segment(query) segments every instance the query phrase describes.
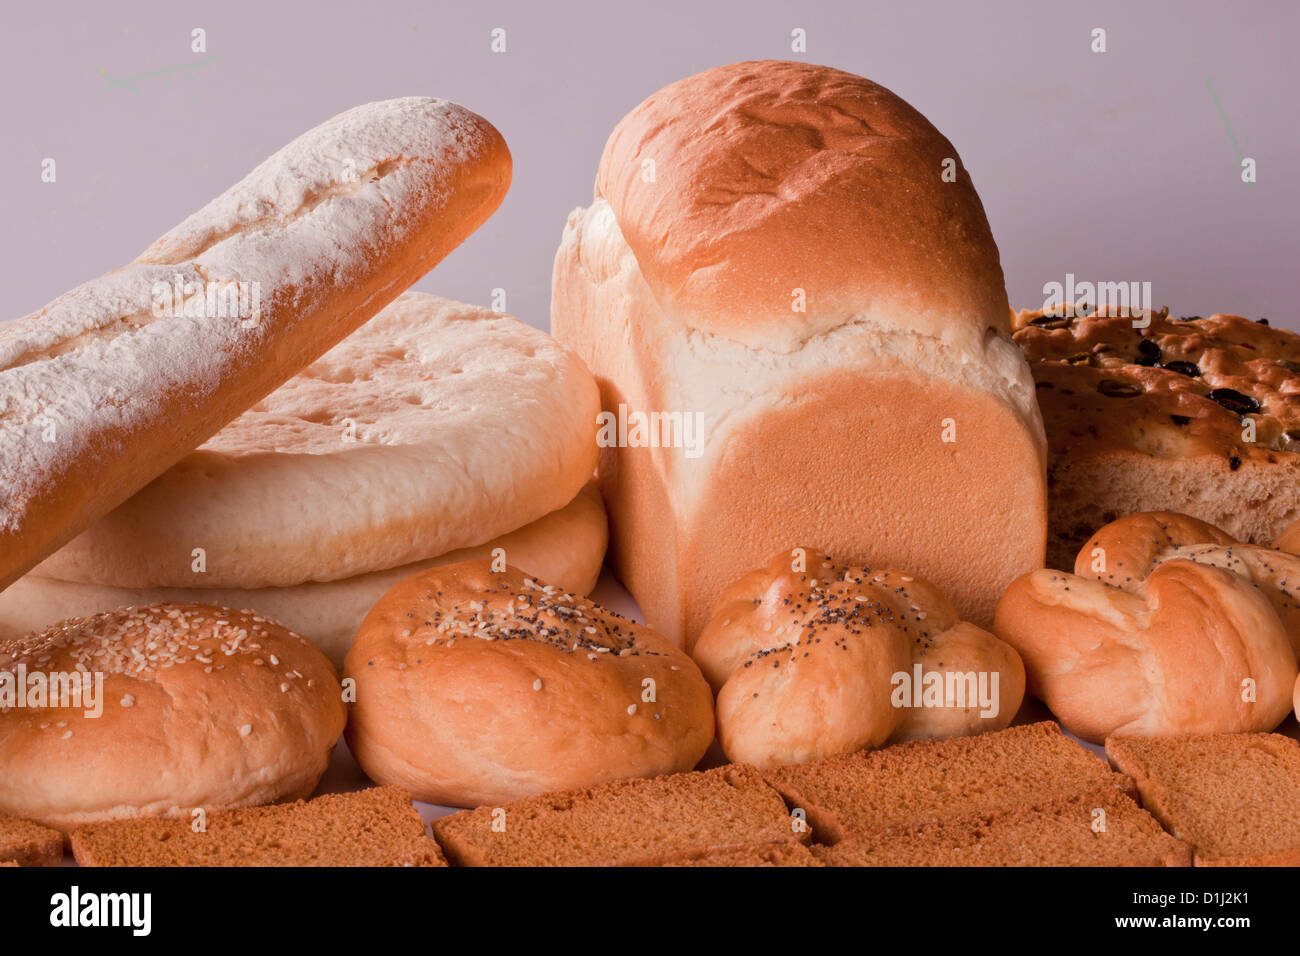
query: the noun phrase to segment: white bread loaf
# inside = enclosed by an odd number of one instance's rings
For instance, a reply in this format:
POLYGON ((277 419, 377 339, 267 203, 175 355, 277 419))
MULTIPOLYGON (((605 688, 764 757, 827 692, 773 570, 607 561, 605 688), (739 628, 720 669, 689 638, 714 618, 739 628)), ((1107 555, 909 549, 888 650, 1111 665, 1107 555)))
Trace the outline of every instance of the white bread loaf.
POLYGON ((779 550, 803 543, 857 564, 913 569, 945 591, 965 618, 985 624, 1004 585, 1042 562, 1045 537, 1045 444, 1028 368, 1008 334, 1009 312, 996 248, 975 191, 951 144, 902 99, 863 78, 813 65, 768 61, 716 68, 673 84, 646 100, 616 127, 602 155, 593 205, 571 214, 554 264, 552 333, 581 353, 596 376, 607 411, 702 413, 705 432, 697 458, 684 447, 603 447, 600 467, 616 571, 638 600, 649 624, 681 644, 698 634, 722 588, 779 550))
POLYGON ((351 332, 436 264, 495 210, 509 185, 510 155, 499 133, 484 119, 447 101, 415 97, 370 104, 345 112, 295 140, 122 268, 74 289, 35 313, 0 328, 0 585, 6 585, 126 498, 351 332), (168 303, 169 287, 181 294, 168 303))

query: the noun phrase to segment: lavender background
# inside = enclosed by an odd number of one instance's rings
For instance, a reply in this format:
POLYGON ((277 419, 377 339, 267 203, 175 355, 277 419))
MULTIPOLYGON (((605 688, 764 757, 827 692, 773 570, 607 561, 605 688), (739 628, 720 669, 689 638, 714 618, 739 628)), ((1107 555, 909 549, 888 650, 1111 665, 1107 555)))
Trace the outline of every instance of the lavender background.
POLYGON ((927 3, 662 0, 653 3, 569 2, 171 3, 13 4, 0 35, 0 203, 6 226, 0 233, 0 320, 24 315, 81 281, 121 265, 288 140, 340 110, 368 101, 413 93, 449 97, 488 117, 504 133, 515 157, 515 183, 500 212, 417 288, 487 305, 494 287, 507 289, 509 311, 542 328, 548 323, 550 268, 566 213, 589 200, 596 162, 612 125, 641 99, 672 80, 717 64, 749 58, 795 58, 841 67, 881 82, 918 107, 953 141, 975 179, 1001 250, 1011 299, 1016 306, 1041 305, 1045 281, 1150 280, 1155 301, 1183 314, 1232 311, 1300 329, 1291 283, 1296 270, 1300 76, 1293 39, 1300 30, 1300 3, 1106 2, 1059 7, 1041 2, 927 3), (1258 162, 1258 183, 1241 183, 1238 148, 1258 162), (791 54, 790 33, 797 26, 807 30, 808 53, 791 54), (193 27, 207 29, 207 56, 189 51, 193 27), (1107 29, 1109 53, 1089 50, 1093 27, 1107 29), (490 30, 507 30, 508 53, 490 52, 490 30), (58 183, 41 183, 42 158, 58 161, 58 183))

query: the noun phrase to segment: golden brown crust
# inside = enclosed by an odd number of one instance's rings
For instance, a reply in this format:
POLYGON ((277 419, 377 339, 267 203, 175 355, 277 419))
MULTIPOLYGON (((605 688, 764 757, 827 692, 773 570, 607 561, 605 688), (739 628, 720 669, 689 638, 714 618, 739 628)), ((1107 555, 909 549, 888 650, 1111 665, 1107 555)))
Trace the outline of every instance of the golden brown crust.
POLYGON ((1159 562, 1160 557, 1189 546, 1208 545, 1224 546, 1237 544, 1236 539, 1214 526, 1191 516, 1173 512, 1144 512, 1116 520, 1104 526, 1081 548, 1073 566, 1075 574, 1096 579, 1125 590, 1135 590, 1159 562))
POLYGON ((1300 520, 1288 526, 1274 541, 1272 546, 1276 549, 1300 556, 1300 520))
POLYGON ((1081 550, 1075 564, 1075 573, 1129 591, 1139 592, 1143 581, 1158 565, 1170 560, 1186 560, 1227 570, 1250 582, 1268 598, 1288 634, 1295 654, 1300 658, 1300 557, 1278 550, 1238 542, 1219 528, 1186 515, 1168 512, 1148 512, 1119 519, 1103 527, 1081 550))
POLYGON ((809 547, 779 552, 762 567, 726 588, 692 653, 716 692, 719 738, 728 758, 764 768, 807 761, 902 740, 972 734, 1007 727, 1019 708, 1024 690, 1024 669, 1015 651, 992 635, 960 619, 948 598, 926 581, 907 573, 845 565, 809 547), (915 680, 914 668, 954 683, 944 686, 943 699, 916 706, 921 687, 896 698, 896 678, 915 680), (991 713, 983 713, 978 686, 982 680, 991 713), (955 683, 960 675, 971 675, 977 684, 955 683))
POLYGON ((1067 454, 1089 446, 1134 447, 1151 454, 1182 456, 1213 454, 1230 459, 1276 462, 1280 456, 1300 454, 1300 335, 1233 315, 1217 314, 1204 318, 1178 319, 1163 313, 1142 313, 1150 327, 1137 329, 1128 313, 1102 312, 1081 317, 1056 319, 1051 313, 1021 312, 1015 337, 1032 365, 1052 454, 1067 454), (1256 441, 1242 441, 1244 417, 1255 421, 1256 441))
POLYGON ((1008 312, 998 254, 979 199, 954 147, 919 112, 888 90, 860 76, 808 63, 768 60, 723 65, 675 82, 646 99, 619 123, 608 140, 597 173, 596 193, 608 200, 645 277, 662 305, 685 325, 762 347, 794 342, 841 322, 853 313, 854 303, 905 300, 913 329, 942 336, 948 326, 968 322, 1005 331, 1008 312), (810 307, 800 314, 791 309, 793 290, 804 289, 810 307), (945 181, 945 163, 950 163, 955 180, 945 181))
POLYGON ((346 721, 340 685, 330 662, 303 638, 254 613, 194 604, 122 608, 64 622, 33 635, 0 644, 0 674, 44 676, 82 674, 102 679, 98 709, 87 700, 34 703, 32 697, 0 711, 0 811, 29 818, 64 831, 83 823, 140 817, 185 815, 197 808, 212 810, 255 805, 310 795, 324 770, 346 721))
POLYGON ((1138 312, 1139 329, 1128 311, 1104 309, 1081 317, 1024 310, 1017 315, 1015 339, 1031 363, 1048 438, 1050 527, 1048 564, 1064 568, 1080 544, 1102 524, 1129 512, 1177 508, 1220 525, 1238 537, 1264 545, 1297 515, 1300 499, 1300 335, 1230 314, 1180 320, 1163 312, 1138 312), (1171 490, 1171 476, 1182 484, 1171 490))
POLYGON ((367 612, 395 583, 428 567, 490 557, 501 549, 508 564, 578 593, 589 594, 598 582, 608 537, 606 520, 597 485, 591 480, 565 508, 473 548, 462 549, 419 562, 338 581, 314 582, 287 588, 234 589, 218 588, 113 588, 40 577, 36 569, 0 592, 0 641, 39 630, 58 620, 128 605, 199 602, 255 610, 309 639, 339 668, 367 612))
POLYGON ((345 661, 345 675, 357 683, 346 739, 362 768, 377 782, 403 786, 421 800, 459 806, 497 804, 539 793, 691 769, 713 739, 712 694, 691 659, 658 634, 589 601, 511 569, 494 572, 490 561, 472 561, 422 571, 395 586, 370 610, 345 661))

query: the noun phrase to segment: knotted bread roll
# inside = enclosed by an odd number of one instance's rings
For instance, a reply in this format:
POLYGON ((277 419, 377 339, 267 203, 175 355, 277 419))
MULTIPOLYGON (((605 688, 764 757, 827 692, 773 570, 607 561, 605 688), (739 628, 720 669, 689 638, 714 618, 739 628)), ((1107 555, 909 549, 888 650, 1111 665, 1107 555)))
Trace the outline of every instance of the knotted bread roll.
POLYGON ((1287 552, 1287 553, 1300 555, 1300 519, 1286 528, 1275 540, 1273 545, 1275 549, 1287 552))
POLYGON ((1099 743, 1112 734, 1162 735, 1271 730, 1289 714, 1297 675, 1295 645, 1300 646, 1300 620, 1289 588, 1300 579, 1300 560, 1275 550, 1238 543, 1220 529, 1186 515, 1151 511, 1123 518, 1104 526, 1079 552, 1073 574, 1041 569, 1017 579, 1002 597, 995 614, 994 632, 1019 650, 1028 672, 1030 692, 1044 700, 1066 727, 1084 739, 1099 743))
POLYGON ((932 585, 915 575, 843 564, 811 548, 777 552, 768 563, 726 588, 692 653, 717 695, 717 720, 722 747, 730 759, 763 767, 800 762, 902 740, 964 735, 1005 728, 1016 714, 1024 694, 1024 667, 1013 649, 984 630, 961 620, 951 601, 932 585))

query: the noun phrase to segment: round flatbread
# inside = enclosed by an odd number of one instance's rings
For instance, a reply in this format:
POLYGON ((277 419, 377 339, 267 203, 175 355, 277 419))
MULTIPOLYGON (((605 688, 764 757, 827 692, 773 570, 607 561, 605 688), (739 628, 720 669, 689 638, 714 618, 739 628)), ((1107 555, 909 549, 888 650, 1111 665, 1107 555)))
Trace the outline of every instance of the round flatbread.
POLYGON ((263 588, 342 579, 395 567, 485 542, 532 522, 568 504, 592 475, 596 462, 597 385, 581 359, 542 332, 506 315, 420 293, 406 293, 311 366, 278 389, 38 567, 41 577, 134 588, 263 588))
POLYGON ((366 613, 396 582, 432 566, 493 557, 495 549, 502 548, 505 564, 574 593, 589 594, 599 577, 607 543, 606 516, 595 483, 590 483, 565 507, 490 542, 388 570, 330 582, 312 582, 285 588, 239 589, 158 588, 134 589, 62 581, 28 574, 0 593, 0 642, 41 630, 55 622, 128 605, 163 603, 202 603, 255 611, 306 637, 339 668, 366 613))

